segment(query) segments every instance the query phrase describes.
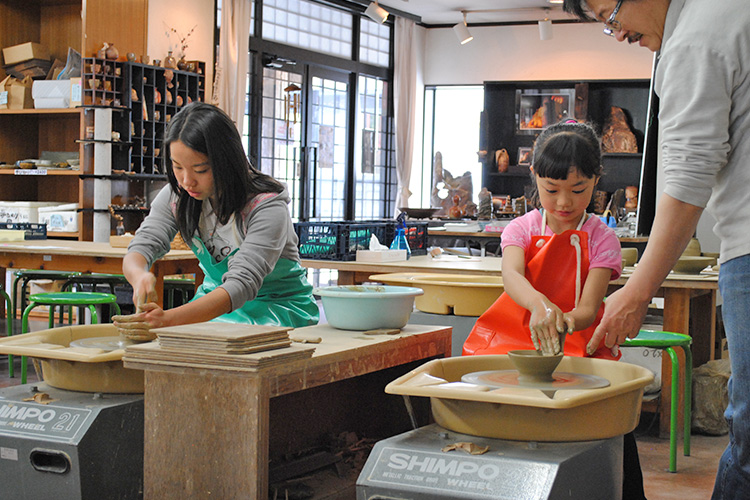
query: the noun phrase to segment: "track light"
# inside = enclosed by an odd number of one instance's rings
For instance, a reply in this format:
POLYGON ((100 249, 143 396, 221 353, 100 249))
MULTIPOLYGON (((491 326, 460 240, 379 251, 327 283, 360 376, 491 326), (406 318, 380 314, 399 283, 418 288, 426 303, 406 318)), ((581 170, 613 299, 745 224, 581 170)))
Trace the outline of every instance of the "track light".
POLYGON ((540 40, 551 40, 553 37, 552 25, 552 21, 548 17, 549 8, 544 8, 547 14, 544 20, 540 20, 538 23, 540 40))
POLYGON ((463 22, 460 22, 453 27, 453 29, 461 45, 463 45, 473 40, 473 37, 469 31, 467 25, 466 17, 467 13, 462 11, 463 17, 463 22))
POLYGON ((381 24, 385 22, 389 14, 386 10, 379 6, 377 0, 371 2, 365 11, 364 14, 374 21, 381 24))

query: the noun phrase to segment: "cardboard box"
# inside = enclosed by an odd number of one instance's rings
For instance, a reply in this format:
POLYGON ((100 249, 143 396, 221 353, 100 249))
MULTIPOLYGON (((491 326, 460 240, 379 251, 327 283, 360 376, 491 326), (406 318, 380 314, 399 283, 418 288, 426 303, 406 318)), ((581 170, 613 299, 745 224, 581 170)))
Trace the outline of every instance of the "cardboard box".
POLYGON ((125 235, 110 235, 110 246, 114 248, 127 248, 130 243, 135 236, 131 234, 125 235))
POLYGON ((33 108, 34 104, 32 96, 32 89, 33 81, 29 76, 21 80, 8 76, 0 84, 0 109, 16 109, 33 108))
POLYGON ((71 84, 70 91, 71 92, 70 99, 69 107, 73 108, 82 105, 82 81, 81 77, 74 77, 70 79, 71 84))
POLYGON ((4 63, 6 66, 33 59, 50 59, 50 53, 45 47, 38 43, 32 42, 28 42, 17 45, 3 48, 4 63))
POLYGON ((35 108, 69 108, 71 100, 71 80, 38 80, 33 82, 32 94, 35 108))
POLYGON ((22 79, 28 76, 34 79, 44 79, 47 77, 51 64, 49 60, 35 59, 12 65, 7 65, 3 66, 7 74, 16 78, 22 79))

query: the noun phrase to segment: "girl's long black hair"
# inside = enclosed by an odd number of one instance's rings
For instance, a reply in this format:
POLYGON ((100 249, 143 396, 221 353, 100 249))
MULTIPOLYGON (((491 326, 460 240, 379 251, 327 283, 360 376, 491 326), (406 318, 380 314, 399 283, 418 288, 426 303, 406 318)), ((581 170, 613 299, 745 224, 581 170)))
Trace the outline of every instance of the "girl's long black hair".
POLYGON ((171 144, 176 141, 180 141, 186 146, 207 156, 212 170, 215 190, 215 212, 220 223, 225 225, 233 214, 239 214, 246 205, 248 200, 260 193, 269 192, 281 193, 285 187, 274 178, 259 171, 250 163, 245 153, 240 136, 232 120, 220 109, 212 105, 200 102, 195 102, 187 105, 173 117, 165 133, 165 140, 162 148, 163 162, 169 182, 174 192, 178 194, 177 211, 177 224, 184 241, 189 242, 197 229, 202 205, 202 201, 193 198, 179 186, 173 171, 171 157, 171 144))
POLYGON ((532 165, 533 166, 532 179, 533 192, 531 202, 533 206, 538 206, 538 195, 536 188, 535 176, 560 180, 567 179, 571 167, 575 167, 582 176, 589 178, 600 177, 602 173, 600 140, 594 129, 590 125, 572 120, 565 120, 549 127, 540 134, 534 145, 532 165))

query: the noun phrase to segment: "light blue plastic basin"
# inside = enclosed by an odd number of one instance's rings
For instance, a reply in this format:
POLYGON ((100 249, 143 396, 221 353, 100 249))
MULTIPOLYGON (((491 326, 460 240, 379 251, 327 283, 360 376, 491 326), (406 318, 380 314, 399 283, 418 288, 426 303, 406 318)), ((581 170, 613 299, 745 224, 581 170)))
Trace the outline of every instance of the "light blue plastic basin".
POLYGON ((339 329, 359 331, 386 328, 401 328, 407 324, 414 307, 414 298, 425 293, 422 289, 414 287, 374 285, 353 285, 351 286, 337 286, 317 288, 313 291, 314 295, 321 297, 325 315, 329 325, 339 329))

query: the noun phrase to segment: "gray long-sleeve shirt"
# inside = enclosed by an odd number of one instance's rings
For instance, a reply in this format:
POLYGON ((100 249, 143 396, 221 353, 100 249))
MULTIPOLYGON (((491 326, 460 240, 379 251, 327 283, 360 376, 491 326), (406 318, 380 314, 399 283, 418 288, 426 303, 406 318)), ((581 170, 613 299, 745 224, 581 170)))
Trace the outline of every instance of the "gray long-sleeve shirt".
MULTIPOLYGON (((233 311, 256 297, 265 277, 273 270, 278 260, 282 258, 299 262, 298 241, 288 210, 289 195, 286 190, 279 194, 262 194, 249 201, 243 212, 242 222, 238 225, 233 216, 225 226, 218 223, 209 202, 204 202, 198 232, 194 237, 203 241, 216 263, 236 249, 240 249, 229 258, 228 271, 223 277, 223 282, 220 286, 226 290, 230 297, 233 311)), ((145 257, 149 265, 169 251, 171 242, 178 231, 175 215, 176 197, 172 191, 171 186, 167 185, 161 190, 152 203, 150 212, 137 231, 128 248, 128 252, 137 252, 145 257)))
POLYGON ((750 9, 747 0, 671 0, 666 20, 664 34, 655 75, 655 90, 660 99, 660 148, 666 183, 664 192, 683 202, 706 208, 718 220, 714 230, 721 241, 721 262, 750 253, 750 187, 750 28, 750 9))

